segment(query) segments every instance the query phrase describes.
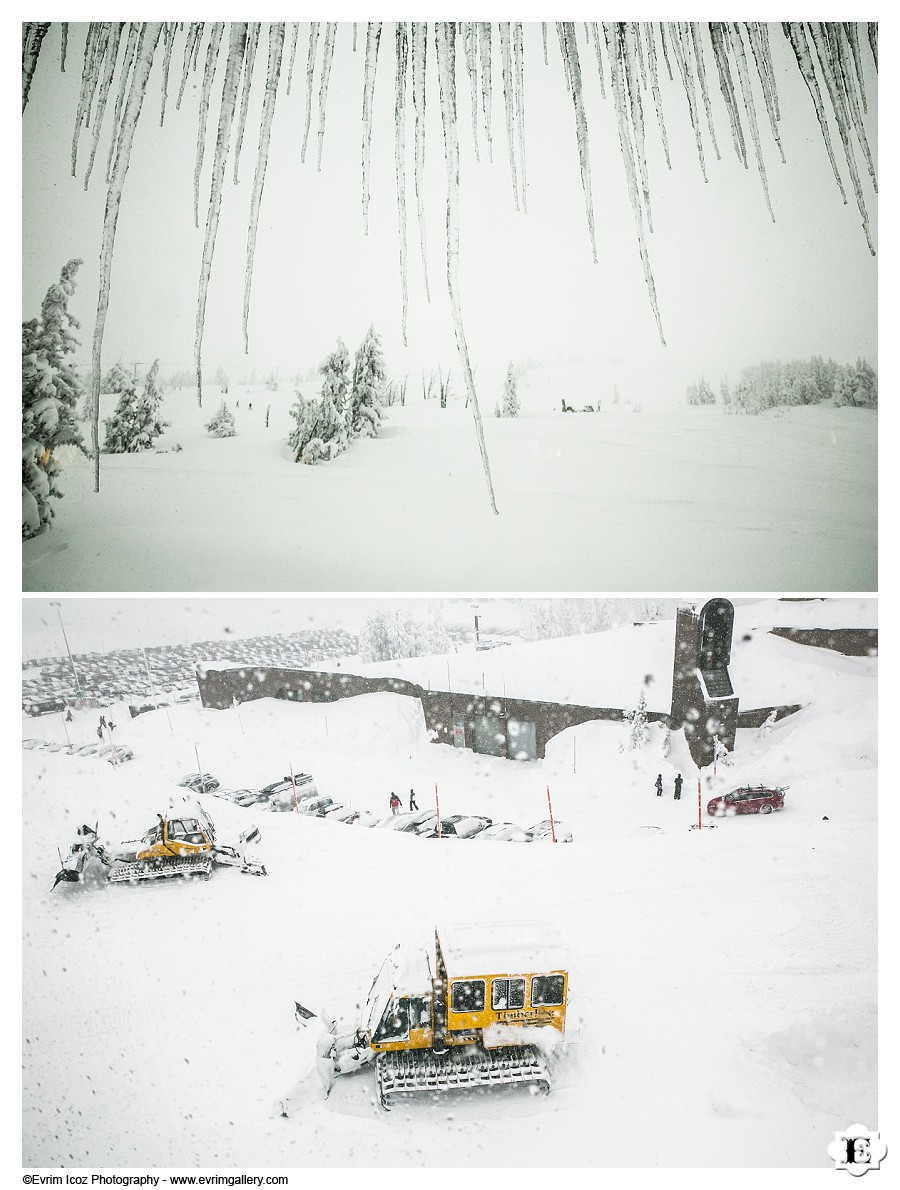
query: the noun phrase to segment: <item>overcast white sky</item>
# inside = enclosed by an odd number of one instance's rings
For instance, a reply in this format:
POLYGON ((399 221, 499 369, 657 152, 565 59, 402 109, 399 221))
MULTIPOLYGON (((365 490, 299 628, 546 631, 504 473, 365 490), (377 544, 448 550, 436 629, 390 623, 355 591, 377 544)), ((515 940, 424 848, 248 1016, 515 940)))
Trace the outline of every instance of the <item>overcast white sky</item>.
MULTIPOLYGON (((476 379, 490 403, 509 360, 582 357, 594 360, 611 393, 613 382, 635 400, 683 399, 686 384, 703 373, 715 384, 757 361, 822 355, 843 362, 876 355, 876 260, 868 253, 845 164, 841 166, 850 201, 844 206, 832 176, 813 107, 779 26, 770 30, 787 164, 781 164, 757 93, 758 116, 776 224, 770 221, 753 158, 747 171, 737 162, 710 52, 706 56, 720 158, 717 162, 703 121, 708 184, 702 178, 683 89, 659 69, 673 170, 667 170, 649 94, 644 107, 654 228, 648 244, 668 347, 660 346, 642 272, 611 100, 601 98, 593 48, 578 34, 589 129, 599 264, 592 264, 570 99, 564 84, 558 40, 549 26, 549 66, 544 66, 540 24, 525 26, 525 113, 528 214, 516 213, 508 166, 498 34, 493 37, 493 164, 487 163, 483 122, 479 129, 481 164, 474 161, 467 80, 460 46, 458 72, 462 202, 461 283, 463 313, 476 379)), ((236 380, 253 367, 290 374, 319 364, 340 335, 353 352, 371 321, 382 335, 391 377, 412 379, 440 364, 460 375, 446 289, 444 248, 445 176, 433 47, 429 44, 426 194, 430 305, 425 302, 413 184, 412 102, 409 93, 406 150, 409 287, 408 347, 402 347, 394 155, 394 25, 384 24, 376 78, 368 238, 363 235, 360 163, 364 28, 354 55, 350 23, 339 26, 328 99, 322 173, 315 172, 320 40, 307 162, 301 166, 308 25, 301 25, 290 96, 286 92, 288 33, 257 245, 250 324, 250 357, 243 356, 241 320, 246 233, 267 49, 267 26, 262 29, 237 188, 229 163, 207 312, 203 365, 209 379, 221 363, 236 380)), ((191 367, 205 213, 221 79, 216 80, 201 187, 201 229, 193 228, 193 179, 200 73, 192 75, 181 110, 175 110, 184 44, 180 34, 173 54, 165 127, 159 128, 161 53, 157 57, 135 144, 119 222, 103 363, 161 360, 164 371, 191 367)), ((48 33, 24 118, 23 317, 38 314, 41 298, 68 258, 84 258, 72 310, 82 322, 83 355, 87 361, 96 310, 107 142, 104 136, 87 193, 82 186, 91 137, 81 134, 77 177, 71 177, 70 158, 86 25, 71 25, 66 72, 59 72, 59 25, 48 33)), ((875 73, 865 44, 869 106, 867 127, 875 150, 875 73)), ((863 167, 865 194, 877 245, 876 201, 863 167)))

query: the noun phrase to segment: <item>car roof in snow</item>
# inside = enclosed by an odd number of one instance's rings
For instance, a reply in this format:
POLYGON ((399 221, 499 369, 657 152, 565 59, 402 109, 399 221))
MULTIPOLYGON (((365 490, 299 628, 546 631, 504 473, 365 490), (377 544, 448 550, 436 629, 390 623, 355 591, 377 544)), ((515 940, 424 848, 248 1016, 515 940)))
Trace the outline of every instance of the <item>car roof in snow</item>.
POLYGON ((437 931, 450 978, 499 972, 518 973, 568 969, 568 959, 558 935, 550 923, 539 921, 485 924, 473 923, 439 926, 437 931))

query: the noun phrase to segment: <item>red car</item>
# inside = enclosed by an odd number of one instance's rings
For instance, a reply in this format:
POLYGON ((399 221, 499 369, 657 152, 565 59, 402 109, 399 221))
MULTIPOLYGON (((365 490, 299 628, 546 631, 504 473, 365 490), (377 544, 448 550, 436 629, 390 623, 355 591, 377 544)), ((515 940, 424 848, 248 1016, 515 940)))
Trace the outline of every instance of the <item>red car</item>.
POLYGON ((707 805, 707 813, 712 816, 729 816, 737 814, 752 813, 768 814, 775 810, 782 810, 784 806, 785 794, 788 787, 765 787, 761 785, 754 787, 739 787, 724 795, 712 799, 707 805))

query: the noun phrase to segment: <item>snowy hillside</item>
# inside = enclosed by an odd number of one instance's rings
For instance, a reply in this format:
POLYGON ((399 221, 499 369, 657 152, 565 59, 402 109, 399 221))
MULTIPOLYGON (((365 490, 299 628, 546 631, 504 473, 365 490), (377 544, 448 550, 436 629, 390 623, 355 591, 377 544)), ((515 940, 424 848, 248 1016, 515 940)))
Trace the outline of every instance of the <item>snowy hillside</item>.
MULTIPOLYGON (((221 713, 184 705, 129 720, 125 708, 113 708, 118 735, 136 754, 117 770, 95 759, 37 750, 23 751, 23 1164, 27 1167, 162 1169, 188 1168, 662 1166, 831 1168, 826 1145, 854 1120, 877 1128, 876 1074, 876 659, 840 657, 780 640, 757 641, 740 656, 741 682, 766 690, 775 674, 805 708, 766 734, 740 731, 733 768, 718 767, 715 789, 764 779, 790 785, 784 813, 698 821, 697 777, 681 739, 665 761, 656 734, 642 752, 620 752, 621 726, 590 722, 556 738, 542 763, 522 764, 428 743, 417 702, 383 693, 323 706, 261 701, 221 713), (327 1100, 310 1084, 300 1113, 284 1120, 274 1106, 301 1075, 307 1039, 293 1019, 294 1001, 346 1015, 362 1002, 382 958, 398 940, 428 942, 436 922, 514 924, 531 918, 554 922, 570 954, 570 1039, 549 1098, 516 1089, 401 1100, 388 1115, 377 1106, 371 1070, 337 1080, 327 1100), (442 814, 479 813, 527 826, 552 812, 575 832, 572 846, 422 839, 383 830, 238 807, 213 796, 202 797, 226 843, 255 820, 269 876, 257 879, 223 868, 208 881, 51 886, 59 860, 82 821, 112 842, 145 830, 197 763, 227 786, 261 786, 293 770, 313 773, 323 794, 385 813, 391 789, 427 807, 437 784, 442 814), (670 792, 679 765, 687 783, 680 803, 670 792), (663 773, 665 797, 654 793, 655 774, 663 773)), ((614 632, 607 657, 613 669, 649 629, 614 632)), ((25 735, 66 740, 58 715, 24 723, 25 735)), ((74 742, 95 741, 96 712, 79 711, 68 728, 74 742)), ((564 640, 543 645, 579 665, 564 640)), ((703 806, 714 787, 703 778, 703 806)))
MULTIPOLYGON (((50 532, 22 544, 24 591, 91 591, 654 590, 873 590, 876 586, 876 415, 868 410, 820 406, 773 410, 756 417, 727 417, 714 407, 636 413, 627 408, 563 415, 557 398, 525 396, 520 418, 484 418, 500 517, 491 513, 470 413, 462 402, 413 399, 389 409, 379 437, 356 441, 344 455, 318 467, 294 464, 287 444, 295 395, 286 383, 277 392, 237 385, 226 397, 237 427, 235 437, 211 438, 204 427, 223 399, 217 388, 207 389, 202 410, 188 388, 167 393, 160 412, 171 424, 153 451, 102 457, 100 493, 94 493, 92 462, 72 450, 60 482, 63 491, 50 532)), ((111 414, 116 398, 101 400, 101 419, 111 414)), ((579 394, 561 393, 580 406, 579 394)))

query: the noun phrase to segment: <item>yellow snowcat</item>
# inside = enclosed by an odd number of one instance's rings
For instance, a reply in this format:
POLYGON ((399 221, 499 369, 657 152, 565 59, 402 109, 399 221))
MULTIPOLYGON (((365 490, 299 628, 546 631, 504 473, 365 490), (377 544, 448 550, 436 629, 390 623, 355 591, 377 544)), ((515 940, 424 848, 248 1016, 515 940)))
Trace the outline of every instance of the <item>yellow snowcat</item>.
POLYGON ((260 839, 260 833, 255 826, 243 832, 239 839, 240 849, 217 843, 214 824, 200 804, 184 804, 178 807, 170 805, 166 814, 157 814, 158 822, 139 839, 113 846, 100 841, 97 829, 85 825, 78 829, 78 839, 71 847, 53 883, 81 881, 89 859, 98 860, 106 869, 109 883, 133 882, 177 876, 195 876, 209 878, 215 865, 238 866, 242 872, 258 875, 267 875, 263 862, 247 854, 247 845, 260 839))
MULTIPOLYGON (((318 1040, 316 1066, 328 1094, 333 1078, 374 1062, 379 1101, 388 1110, 391 1097, 400 1093, 441 1091, 482 1086, 531 1085, 549 1093, 551 1082, 551 1056, 564 1039, 568 988, 568 962, 554 933, 544 922, 518 925, 467 926, 435 929, 433 967, 427 951, 422 962, 409 966, 402 961, 399 946, 386 959, 371 985, 360 1025, 342 1033, 334 1022, 325 1022, 326 1030, 318 1040)), ((297 1003, 296 1016, 303 1025, 316 1015, 297 1003)), ((309 1074, 281 1106, 283 1116, 290 1114, 288 1106, 309 1074)))

